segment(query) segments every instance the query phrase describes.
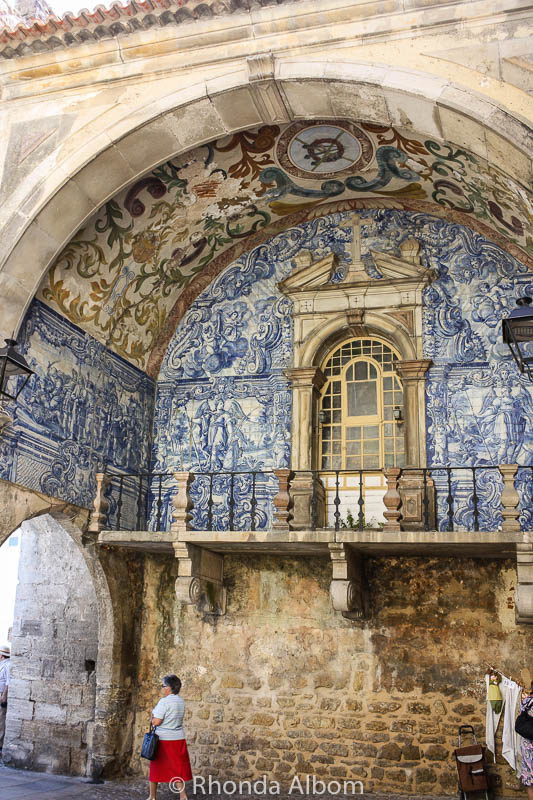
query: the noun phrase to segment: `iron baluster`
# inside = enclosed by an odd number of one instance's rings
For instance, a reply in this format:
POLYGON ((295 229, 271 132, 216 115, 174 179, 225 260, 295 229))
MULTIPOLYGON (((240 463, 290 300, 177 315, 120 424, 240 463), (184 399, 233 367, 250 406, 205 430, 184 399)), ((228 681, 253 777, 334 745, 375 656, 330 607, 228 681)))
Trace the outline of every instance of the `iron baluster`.
POLYGON ((428 471, 425 467, 423 470, 423 474, 424 492, 423 496, 424 530, 426 531, 430 531, 429 520, 429 502, 427 480, 427 473, 428 471))
POLYGON ((452 532, 454 523, 453 516, 453 503, 451 473, 452 471, 450 467, 446 467, 447 472, 448 492, 447 498, 448 512, 448 532, 452 532))
POLYGON ((160 531, 161 523, 162 499, 162 479, 163 475, 161 472, 159 475, 158 497, 157 502, 157 512, 156 527, 156 531, 160 531))
POLYGON ((335 487, 336 487, 334 503, 335 507, 334 517, 335 521, 335 529, 337 532, 340 528, 340 518, 341 516, 339 510, 340 501, 339 490, 339 470, 335 471, 336 480, 335 487))
POLYGON ((211 532, 213 528, 213 483, 214 477, 213 473, 209 473, 209 488, 208 505, 207 528, 211 532))
POLYGON ((124 477, 126 477, 121 474, 119 484, 119 495, 117 507, 117 520, 116 524, 117 526, 117 530, 120 530, 121 516, 122 512, 123 498, 123 491, 124 477))
POLYGON ((359 498, 358 503, 359 507, 358 522, 358 529, 363 531, 364 527, 364 513, 363 508, 364 504, 363 493, 363 471, 359 469, 359 498))
POLYGON ((230 476, 230 485, 229 508, 229 530, 232 531, 234 522, 234 479, 235 473, 231 471, 230 476))
POLYGON ((141 472, 139 475, 139 488, 137 500, 137 512, 136 529, 141 531, 142 509, 143 503, 142 498, 143 476, 141 472))
POLYGON ((151 487, 154 476, 149 473, 147 476, 147 485, 146 492, 143 505, 144 515, 142 522, 143 522, 143 530, 148 529, 149 511, 149 505, 150 501, 151 487))
POLYGON ((256 512, 255 514, 257 504, 256 493, 256 472, 252 472, 252 495, 250 507, 251 509, 251 531, 256 531, 256 512))
POLYGON ((473 488, 473 502, 474 524, 474 531, 479 531, 479 515, 478 500, 476 478, 476 468, 472 466, 473 488))
POLYGON ((312 530, 316 530, 317 526, 317 517, 318 499, 317 492, 318 472, 313 470, 312 475, 313 485, 311 510, 312 518, 312 530))

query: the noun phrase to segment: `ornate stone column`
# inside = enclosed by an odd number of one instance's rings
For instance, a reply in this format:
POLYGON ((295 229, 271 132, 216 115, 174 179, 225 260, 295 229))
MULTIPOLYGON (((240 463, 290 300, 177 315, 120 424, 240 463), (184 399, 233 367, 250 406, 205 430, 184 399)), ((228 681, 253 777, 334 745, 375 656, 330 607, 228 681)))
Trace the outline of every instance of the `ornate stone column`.
MULTIPOLYGON (((312 471, 315 467, 313 455, 313 439, 317 424, 317 412, 320 391, 326 379, 319 367, 300 367, 283 371, 285 375, 291 382, 293 395, 292 408, 292 445, 291 468, 295 473, 291 483, 291 494, 293 505, 291 528, 297 530, 312 528, 313 514, 313 487, 314 481, 312 471)), ((325 516, 325 491, 322 483, 318 478, 315 485, 316 499, 317 527, 323 527, 325 516)))
POLYGON ((398 488, 401 498, 401 526, 403 530, 422 530, 425 526, 425 517, 426 507, 430 529, 435 529, 435 501, 434 482, 428 474, 424 477, 423 469, 426 465, 426 432, 425 387, 427 371, 433 362, 429 358, 395 362, 395 368, 403 384, 406 464, 398 483, 398 488))
POLYGON ((432 364, 432 360, 426 359, 395 362, 395 368, 402 382, 403 387, 404 405, 406 461, 406 467, 424 467, 426 463, 426 425, 425 402, 425 385, 427 371, 432 364))

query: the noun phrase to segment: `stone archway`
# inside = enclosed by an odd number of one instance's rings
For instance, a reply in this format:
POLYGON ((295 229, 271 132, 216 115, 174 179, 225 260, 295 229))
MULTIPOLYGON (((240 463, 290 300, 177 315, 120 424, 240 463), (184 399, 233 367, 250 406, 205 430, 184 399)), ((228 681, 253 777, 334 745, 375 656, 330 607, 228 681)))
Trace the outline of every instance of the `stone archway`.
POLYGON ((407 70, 387 73, 382 68, 343 62, 302 62, 261 55, 243 61, 238 71, 194 84, 151 102, 143 95, 136 104, 121 102, 108 126, 96 136, 82 129, 67 137, 6 200, 5 257, 0 273, 0 287, 7 302, 5 332, 17 328, 49 265, 76 231, 108 198, 156 165, 205 142, 255 125, 299 119, 337 118, 357 108, 358 117, 377 124, 389 123, 397 115, 401 97, 409 98, 411 113, 407 125, 435 136, 435 130, 448 131, 452 140, 466 148, 468 141, 461 141, 461 119, 467 132, 472 124, 472 103, 475 99, 477 126, 489 133, 483 146, 483 157, 520 181, 530 147, 527 125, 493 102, 464 91, 442 79, 407 70), (430 78, 430 99, 422 89, 430 78), (434 120, 428 130, 428 118, 434 120))
MULTIPOLYGON (((50 597, 40 597, 38 590, 25 610, 34 612, 35 634, 45 638, 58 657, 65 656, 64 667, 68 676, 74 658, 78 660, 77 676, 64 679, 74 685, 63 697, 56 686, 47 693, 45 683, 51 683, 59 666, 55 659, 39 659, 38 651, 32 661, 24 642, 25 636, 33 633, 29 628, 14 635, 14 686, 4 748, 4 763, 24 768, 41 769, 42 758, 55 765, 53 771, 96 776, 118 772, 129 754, 133 713, 132 681, 135 649, 135 592, 129 584, 136 582, 135 564, 125 562, 110 549, 104 551, 96 547, 94 537, 85 533, 88 511, 5 481, 1 481, 2 506, 7 511, 0 533, 3 542, 17 529, 26 529, 30 536, 47 538, 49 547, 44 560, 48 570, 48 592, 53 591, 58 575, 58 564, 70 554, 68 565, 76 570, 76 581, 68 581, 71 587, 81 582, 93 599, 85 598, 87 606, 94 607, 98 619, 93 638, 82 635, 89 622, 84 623, 83 597, 78 596, 78 605, 69 604, 68 614, 71 625, 58 633, 56 624, 52 642, 52 625, 56 622, 53 602, 49 616, 45 610, 50 597), (51 552, 51 543, 59 538, 66 545, 59 553, 51 552), (84 671, 88 674, 85 694, 79 685, 84 671), (46 735, 46 725, 53 727, 58 736, 46 735), (25 666, 17 679, 17 661, 25 666), (82 658, 80 652, 83 647, 89 648, 82 658)), ((39 572, 43 565, 39 560, 33 563, 33 570, 39 572)))

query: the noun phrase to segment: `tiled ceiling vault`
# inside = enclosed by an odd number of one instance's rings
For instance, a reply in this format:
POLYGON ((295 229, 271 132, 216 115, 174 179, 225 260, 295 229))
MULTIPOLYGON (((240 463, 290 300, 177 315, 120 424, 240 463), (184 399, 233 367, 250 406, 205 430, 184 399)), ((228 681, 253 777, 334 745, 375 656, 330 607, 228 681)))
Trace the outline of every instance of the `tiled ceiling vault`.
POLYGON ((307 220, 333 212, 367 208, 403 209, 434 214, 475 230, 532 268, 533 264, 533 241, 528 233, 531 211, 523 187, 482 158, 456 146, 396 128, 346 120, 297 121, 285 126, 267 125, 213 141, 160 166, 110 200, 72 240, 53 265, 37 297, 135 365, 156 376, 171 335, 190 304, 221 270, 242 254, 274 234, 307 220))

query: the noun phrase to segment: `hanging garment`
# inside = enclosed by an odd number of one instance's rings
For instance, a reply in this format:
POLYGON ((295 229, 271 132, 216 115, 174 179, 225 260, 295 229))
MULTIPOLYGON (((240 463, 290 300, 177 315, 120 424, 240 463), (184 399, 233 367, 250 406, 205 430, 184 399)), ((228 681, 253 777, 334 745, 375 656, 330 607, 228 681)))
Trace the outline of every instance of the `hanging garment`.
POLYGON ((517 703, 519 702, 521 694, 521 688, 512 680, 502 677, 501 686, 502 693, 505 697, 504 717, 502 739, 502 755, 516 773, 520 761, 519 757, 520 751, 520 737, 515 731, 514 727, 517 714, 517 703))
POLYGON ((489 699, 489 695, 488 691, 489 687, 489 676, 487 673, 485 676, 487 698, 486 707, 486 733, 485 737, 486 741, 487 749, 493 754, 494 762, 496 762, 495 745, 495 736, 504 707, 505 709, 506 695, 505 688, 501 682, 500 687, 503 699, 502 708, 498 714, 494 712, 489 699))

